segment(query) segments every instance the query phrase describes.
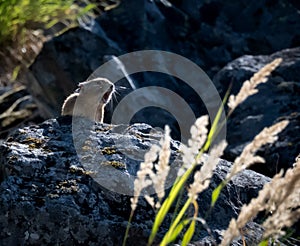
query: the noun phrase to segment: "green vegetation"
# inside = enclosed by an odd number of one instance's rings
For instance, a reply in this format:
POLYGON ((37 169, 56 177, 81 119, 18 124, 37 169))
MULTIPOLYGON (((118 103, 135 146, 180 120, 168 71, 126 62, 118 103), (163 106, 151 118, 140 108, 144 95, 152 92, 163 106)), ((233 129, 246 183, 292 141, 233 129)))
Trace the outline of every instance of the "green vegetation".
POLYGON ((60 22, 66 22, 71 25, 75 23, 77 17, 85 13, 94 7, 94 4, 89 4, 82 8, 75 4, 73 0, 0 0, 0 43, 22 42, 22 41, 26 40, 26 32, 38 29, 46 29, 60 22))
MULTIPOLYGON (((20 79, 26 83, 26 76, 23 76, 41 49, 45 41, 52 36, 59 34, 77 25, 77 20, 85 15, 92 15, 94 11, 99 12, 98 7, 87 0, 4 0, 0 0, 0 65, 2 69, 0 76, 0 85, 10 83, 20 79)), ((101 0, 99 4, 103 2, 101 0)))

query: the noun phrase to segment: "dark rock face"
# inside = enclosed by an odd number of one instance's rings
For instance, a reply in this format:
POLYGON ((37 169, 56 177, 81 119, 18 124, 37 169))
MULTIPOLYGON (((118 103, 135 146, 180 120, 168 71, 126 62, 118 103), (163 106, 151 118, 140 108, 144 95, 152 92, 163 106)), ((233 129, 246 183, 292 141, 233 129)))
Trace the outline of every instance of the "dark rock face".
MULTIPOLYGON (((244 54, 268 54, 281 49, 300 45, 300 16, 296 8, 287 1, 280 1, 276 3, 264 1, 250 3, 246 1, 225 2, 221 1, 210 1, 206 3, 202 1, 174 1, 174 5, 168 5, 166 1, 145 1, 122 1, 118 7, 104 14, 91 23, 82 24, 82 27, 71 30, 45 44, 44 48, 31 69, 37 81, 31 80, 31 90, 40 103, 46 117, 58 116, 64 98, 75 88, 78 82, 84 80, 103 63, 103 56, 108 55, 119 55, 129 52, 148 49, 163 50, 174 52, 190 59, 200 66, 210 77, 227 63, 244 54)), ((159 81, 162 87, 165 82, 174 92, 186 90, 183 94, 189 95, 190 89, 177 86, 179 82, 171 78, 146 76, 134 80, 138 88, 159 81)), ((201 100, 196 98, 189 103, 198 115, 204 110, 198 109, 193 104, 199 105, 201 100)), ((187 95, 185 100, 191 98, 187 95)))
POLYGON ((44 117, 55 116, 59 115, 61 111, 61 107, 64 100, 76 87, 78 83, 83 81, 102 63, 104 55, 115 54, 116 50, 108 46, 101 38, 89 31, 85 30, 82 28, 76 28, 66 32, 64 35, 54 39, 46 44, 37 58, 33 66, 31 67, 34 77, 30 76, 29 79, 30 80, 29 89, 36 99, 40 109, 41 113, 44 117))
POLYGON ((28 92, 24 86, 19 86, 14 88, 8 87, 1 88, 0 97, 0 139, 5 139, 11 131, 17 127, 23 126, 33 121, 36 122, 41 122, 41 117, 39 116, 37 106, 32 97, 28 92))
POLYGON ((292 166, 296 157, 300 151, 300 137, 298 133, 300 128, 300 116, 299 112, 300 98, 300 48, 294 48, 281 51, 268 56, 244 56, 235 60, 224 67, 214 78, 214 82, 219 92, 224 95, 230 83, 233 82, 232 94, 236 95, 241 87, 243 82, 249 78, 262 67, 276 58, 280 57, 283 58, 283 62, 272 74, 268 82, 260 85, 258 93, 250 97, 238 107, 228 122, 227 139, 229 143, 224 159, 231 160, 239 156, 244 146, 250 141, 264 128, 284 119, 288 119, 290 123, 284 131, 279 134, 279 138, 277 142, 271 145, 264 146, 259 152, 266 160, 267 163, 254 168, 260 172, 272 176, 282 168, 286 169, 292 166))
MULTIPOLYGON (((118 170, 118 180, 113 176, 106 175, 106 183, 117 183, 120 187, 124 181, 129 188, 133 181, 128 174, 135 174, 141 160, 135 160, 143 157, 137 154, 142 153, 151 145, 157 143, 162 135, 146 124, 139 124, 128 127, 96 124, 90 132, 89 138, 82 147, 82 152, 75 149, 76 136, 83 137, 82 132, 74 133, 72 139, 71 117, 62 117, 57 119, 48 120, 38 126, 27 127, 17 131, 5 142, 1 144, 0 207, 0 245, 7 245, 48 245, 52 244, 73 245, 121 245, 130 211, 130 197, 109 190, 100 185, 93 176, 93 172, 88 172, 84 163, 92 163, 95 156, 101 151, 106 160, 93 165, 108 165, 112 168, 118 170), (122 148, 118 145, 120 141, 127 144, 122 148), (92 147, 91 140, 97 143, 92 147), (91 155, 87 161, 87 155, 91 155)), ((226 228, 231 218, 236 216, 242 203, 249 202, 269 179, 252 171, 248 170, 239 175, 223 190, 217 203, 207 220, 213 234, 209 236, 204 229, 198 228, 195 234, 194 241, 211 244, 220 240, 220 231, 226 228)), ((128 245, 146 245, 155 213, 141 198, 132 224, 128 240, 128 245)), ((199 201, 201 216, 205 216, 204 212, 209 208, 212 189, 223 180, 230 167, 230 163, 222 160, 219 164, 212 181, 211 187, 201 195, 199 201)), ((247 243, 259 239, 262 233, 257 224, 253 222, 247 226, 254 229, 252 236, 246 236, 247 243)), ((177 155, 178 142, 172 141, 172 161, 177 155)), ((164 223, 157 238, 161 238, 163 232, 169 227, 164 223)), ((170 221, 172 214, 168 214, 166 221, 170 221)), ((242 245, 242 241, 236 241, 234 245, 242 245)))
MULTIPOLYGON (((30 80, 29 89, 36 100, 42 114, 46 118, 59 116, 64 98, 70 94, 78 82, 86 79, 94 72, 93 76, 104 76, 94 71, 101 65, 116 56, 139 50, 149 49, 170 51, 182 55, 196 63, 211 77, 230 61, 245 54, 249 54, 229 64, 215 76, 214 81, 222 96, 232 79, 236 81, 232 93, 237 92, 241 82, 248 78, 264 64, 279 56, 284 56, 284 63, 275 73, 274 81, 261 86, 262 100, 255 96, 247 103, 243 104, 229 123, 229 147, 225 157, 231 160, 240 152, 243 145, 250 140, 264 127, 270 125, 281 117, 292 117, 293 122, 283 134, 292 133, 292 126, 298 127, 298 106, 299 82, 298 48, 267 56, 263 56, 282 49, 300 46, 300 15, 295 1, 275 1, 265 0, 257 2, 237 1, 174 1, 170 4, 166 1, 130 1, 122 1, 118 7, 107 12, 89 23, 81 23, 81 27, 70 30, 46 43, 43 50, 31 67, 33 76, 30 80), (226 71, 234 71, 231 75, 226 71)), ((169 89, 185 100, 196 117, 207 113, 207 109, 198 94, 181 80, 164 74, 149 72, 130 75, 136 89, 152 86, 157 86, 169 89)), ((299 152, 297 133, 290 136, 280 138, 286 138, 278 147, 271 146, 261 151, 268 163, 262 172, 271 175, 282 167, 287 168, 292 165, 295 152, 299 152)), ((148 107, 135 114, 130 123, 147 123, 153 126, 162 128, 167 124, 171 126, 173 139, 181 139, 181 131, 177 118, 168 111, 154 107, 148 107)), ((133 91, 124 73, 116 62, 115 71, 111 71, 112 76, 116 73, 123 73, 123 79, 116 83, 118 94, 112 107, 107 107, 105 121, 109 123, 115 108, 120 100, 133 91)), ((150 105, 157 100, 157 95, 147 93, 134 103, 150 105)), ((158 97, 168 104, 168 99, 161 93, 158 97)), ((186 117, 187 130, 192 121, 191 117, 186 117)))
MULTIPOLYGON (((212 78, 215 74, 214 83, 222 96, 233 81, 232 93, 236 94, 244 80, 248 79, 261 67, 276 57, 282 57, 284 61, 267 82, 259 87, 260 92, 243 103, 232 116, 228 123, 228 136, 229 146, 224 156, 231 161, 240 154, 242 147, 264 128, 282 119, 290 119, 290 124, 279 136, 279 141, 272 145, 265 146, 259 151, 267 163, 255 168, 264 174, 272 175, 280 169, 290 167, 300 150, 298 133, 300 124, 299 105, 299 66, 300 48, 279 50, 300 46, 300 25, 299 2, 292 0, 273 1, 269 0, 253 1, 202 1, 194 0, 186 1, 176 0, 170 1, 124 0, 118 7, 91 21, 69 31, 47 42, 31 68, 29 89, 44 118, 52 118, 59 115, 63 101, 74 89, 78 82, 86 80, 103 63, 129 52, 148 49, 171 51, 190 59, 198 65, 212 78)), ((83 123, 72 136, 71 117, 63 117, 46 121, 39 125, 18 130, 5 142, 0 143, 0 245, 121 245, 130 213, 130 197, 124 194, 132 192, 134 177, 145 152, 152 144, 157 144, 162 135, 147 124, 136 124, 132 126, 83 123)), ((269 179, 248 169, 233 179, 222 192, 214 210, 208 215, 212 190, 223 180, 232 163, 221 160, 215 173, 210 186, 199 198, 200 216, 206 217, 211 233, 198 226, 193 239, 195 245, 210 245, 221 240, 221 231, 226 229, 231 218, 236 217, 242 204, 249 202, 269 179)), ((207 112, 199 95, 179 79, 164 74, 145 72, 129 76, 136 88, 155 86, 170 89, 186 101, 197 117, 207 112)), ((1 132, 26 120, 36 113, 36 105, 24 89, 8 92, 1 90, 0 111, 1 132), (13 114, 7 115, 7 110, 11 110, 13 114), (20 103, 12 106, 16 100, 20 103)), ((141 198, 130 231, 127 245, 145 245, 156 213, 141 198)), ((180 140, 180 130, 174 116, 166 111, 155 108, 148 108, 135 114, 131 122, 145 122, 162 128, 166 124, 171 125, 173 137, 180 140)), ((256 245, 263 231, 256 222, 247 224, 246 245, 256 245)), ((117 102, 133 90, 127 77, 115 83, 119 94, 117 102)), ((178 142, 172 140, 172 165, 176 171, 178 142)), ((158 97, 148 93, 142 95, 142 102, 155 101, 158 97)), ((119 73, 126 77, 117 60, 112 76, 119 73)), ((107 107, 106 122, 110 122, 115 107, 107 107)), ((158 235, 159 240, 168 228, 168 223, 164 223, 158 235)), ((242 240, 237 240, 232 245, 243 245, 242 240)), ((170 222, 173 216, 169 213, 165 222, 170 222)), ((171 182, 176 172, 170 174, 171 182)), ((96 73, 92 76, 104 76, 96 73)), ((187 125, 192 119, 186 119, 187 125)))

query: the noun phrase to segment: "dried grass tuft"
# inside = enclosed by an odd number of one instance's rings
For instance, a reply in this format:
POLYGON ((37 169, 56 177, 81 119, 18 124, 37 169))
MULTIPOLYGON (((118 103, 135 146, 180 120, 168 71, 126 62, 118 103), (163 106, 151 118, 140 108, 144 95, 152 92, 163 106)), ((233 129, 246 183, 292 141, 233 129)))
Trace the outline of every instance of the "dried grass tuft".
POLYGON ((203 164, 200 170, 195 172, 194 177, 194 181, 190 186, 189 190, 188 191, 188 196, 192 198, 192 200, 197 200, 198 195, 208 187, 212 176, 215 169, 219 161, 218 160, 223 153, 228 143, 224 140, 218 144, 211 149, 210 154, 205 160, 204 158, 206 157, 201 158, 203 162, 203 164))
POLYGON ((284 120, 268 128, 267 127, 262 130, 254 139, 251 143, 246 146, 240 156, 236 158, 231 169, 230 174, 229 172, 226 179, 228 180, 230 179, 239 172, 247 168, 253 164, 256 163, 263 163, 265 162, 263 158, 259 156, 255 155, 255 154, 263 145, 272 143, 276 141, 278 139, 277 134, 280 132, 288 125, 289 121, 285 120, 284 120))
POLYGON ((257 93, 258 89, 256 88, 259 84, 267 82, 267 78, 271 73, 273 71, 277 68, 282 61, 282 59, 281 58, 277 58, 272 62, 268 64, 261 69, 250 78, 250 80, 246 80, 241 88, 239 92, 236 96, 232 95, 229 98, 228 102, 228 106, 231 112, 240 104, 247 98, 252 95, 257 93))
POLYGON ((160 146, 154 144, 150 149, 145 155, 144 160, 140 165, 140 169, 137 173, 137 177, 134 182, 134 196, 131 200, 131 208, 133 212, 136 209, 139 197, 144 189, 152 185, 154 188, 159 200, 155 203, 154 199, 147 194, 145 196, 146 201, 153 207, 160 208, 160 202, 165 194, 165 182, 167 178, 170 169, 169 162, 170 157, 171 153, 170 144, 171 140, 170 133, 170 128, 166 125, 164 138, 160 142, 160 146), (158 157, 158 164, 154 164, 158 157))
POLYGON ((159 208, 160 206, 160 201, 164 198, 165 194, 165 184, 168 174, 170 170, 169 161, 171 153, 170 144, 171 140, 170 133, 170 129, 167 125, 165 128, 165 134, 163 139, 161 139, 160 144, 161 148, 159 154, 159 159, 158 164, 155 165, 155 167, 156 173, 152 172, 150 176, 152 180, 154 188, 157 194, 159 200, 154 207, 159 208))
POLYGON ((182 154, 182 159, 183 163, 177 174, 178 177, 182 176, 185 172, 187 170, 196 162, 197 162, 196 157, 199 152, 199 151, 204 144, 207 138, 207 132, 208 134, 207 126, 209 122, 209 118, 208 115, 204 115, 197 119, 195 123, 191 127, 190 131, 191 135, 191 137, 188 141, 188 146, 187 146, 182 143, 181 143, 179 151, 180 150, 182 154))
POLYGON ((288 169, 284 177, 282 176, 283 172, 281 172, 273 177, 271 181, 265 185, 263 189, 259 192, 259 196, 251 200, 249 204, 243 206, 237 219, 232 219, 227 229, 223 235, 223 242, 219 245, 227 245, 236 237, 240 235, 240 231, 251 218, 255 217, 259 212, 264 210, 271 213, 271 214, 263 224, 265 231, 263 237, 265 239, 271 236, 278 237, 284 235, 283 228, 293 225, 300 217, 300 210, 299 206, 300 202, 300 160, 298 159, 296 164, 293 169, 288 169))
POLYGON ((140 169, 137 173, 137 177, 134 182, 134 197, 131 198, 131 208, 132 212, 135 211, 136 207, 137 207, 138 199, 141 194, 142 190, 146 188, 151 185, 152 185, 152 180, 150 179, 151 173, 152 175, 153 164, 157 159, 158 153, 160 149, 161 148, 157 145, 152 145, 149 151, 145 154, 144 160, 145 161, 140 164, 140 169))
POLYGON ((289 169, 286 173, 284 178, 277 177, 274 181, 275 185, 272 189, 273 194, 269 194, 270 200, 270 207, 266 208, 272 213, 263 224, 265 231, 263 237, 267 238, 271 236, 277 238, 285 235, 285 232, 281 230, 285 227, 289 227, 291 226, 300 219, 300 158, 298 158, 295 164, 293 169, 289 169))

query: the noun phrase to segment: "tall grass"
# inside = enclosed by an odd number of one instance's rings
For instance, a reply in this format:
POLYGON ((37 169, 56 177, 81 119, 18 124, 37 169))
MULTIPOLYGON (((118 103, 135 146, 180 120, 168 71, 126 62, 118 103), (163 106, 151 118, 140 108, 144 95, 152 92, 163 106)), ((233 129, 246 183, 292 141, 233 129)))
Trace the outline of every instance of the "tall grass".
MULTIPOLYGON (((191 128, 191 137, 187 146, 182 144, 180 148, 182 155, 183 164, 172 187, 170 192, 163 200, 160 195, 157 202, 154 197, 146 196, 145 198, 157 211, 151 234, 149 238, 148 245, 152 245, 160 227, 171 207, 183 189, 189 177, 194 174, 193 184, 189 184, 187 199, 181 202, 182 206, 178 210, 160 244, 161 245, 166 245, 176 240, 181 235, 181 245, 187 245, 192 238, 196 227, 196 221, 207 227, 205 220, 198 215, 198 206, 197 201, 198 195, 208 187, 219 157, 221 156, 227 144, 225 140, 215 146, 211 146, 212 141, 221 128, 224 126, 225 122, 219 122, 221 113, 220 109, 210 129, 210 131, 207 130, 208 120, 208 116, 203 116, 199 118, 191 128), (190 218, 186 218, 186 212, 191 205, 194 209, 194 215, 190 218), (211 147, 209 158, 203 158, 203 153, 211 147), (200 166, 199 171, 194 171, 196 166, 200 166), (158 207, 153 205, 158 203, 158 207)), ((283 178, 281 173, 273 178, 271 183, 265 186, 265 188, 261 191, 257 200, 253 200, 248 206, 244 206, 237 221, 232 220, 227 230, 224 234, 224 238, 221 245, 228 245, 234 238, 240 234, 240 231, 250 218, 263 209, 270 211, 271 207, 268 203, 278 206, 279 211, 274 216, 267 219, 263 225, 266 229, 264 239, 278 234, 282 235, 281 229, 285 226, 290 226, 300 217, 299 206, 299 188, 300 184, 299 163, 299 159, 293 170, 289 170, 283 178), (273 198, 270 196, 275 194, 277 190, 281 191, 273 198)), ((274 143, 277 139, 277 134, 283 130, 287 125, 289 121, 281 121, 272 126, 264 128, 254 139, 251 143, 246 146, 240 156, 236 158, 229 173, 220 185, 213 191, 211 199, 211 208, 215 205, 220 193, 232 177, 255 163, 259 163, 264 162, 264 159, 256 154, 260 147, 268 143, 274 143)), ((156 159, 160 158, 164 159, 164 166, 169 157, 169 130, 166 130, 165 136, 161 141, 160 146, 154 146, 145 156, 145 160, 142 164, 135 183, 135 195, 132 199, 132 210, 124 239, 123 245, 125 246, 130 226, 137 204, 139 196, 144 188, 154 184, 152 177, 158 178, 159 172, 155 172, 157 169, 156 159)), ((228 104, 229 110, 228 116, 248 97, 258 92, 256 86, 267 81, 267 76, 281 63, 282 59, 276 59, 264 67, 253 76, 250 80, 246 80, 237 96, 230 95, 228 104)), ((161 191, 164 187, 162 181, 160 189, 154 188, 161 191)), ((165 171, 163 175, 163 178, 167 177, 165 171)), ((164 167, 164 171, 171 168, 164 167)))
POLYGON ((5 85, 16 80, 18 78, 22 80, 26 83, 26 76, 19 76, 26 73, 28 68, 41 49, 44 43, 48 38, 65 31, 72 27, 76 26, 78 22, 77 19, 82 17, 86 14, 91 14, 91 10, 95 8, 96 4, 92 4, 87 0, 81 0, 77 1, 71 0, 0 0, 0 65, 2 69, 0 76, 0 85, 5 85))
POLYGON ((0 43, 20 42, 25 38, 24 36, 28 30, 46 29, 60 22, 66 22, 71 25, 75 23, 77 17, 95 6, 89 3, 84 9, 75 4, 73 0, 2 0, 0 4, 0 43))

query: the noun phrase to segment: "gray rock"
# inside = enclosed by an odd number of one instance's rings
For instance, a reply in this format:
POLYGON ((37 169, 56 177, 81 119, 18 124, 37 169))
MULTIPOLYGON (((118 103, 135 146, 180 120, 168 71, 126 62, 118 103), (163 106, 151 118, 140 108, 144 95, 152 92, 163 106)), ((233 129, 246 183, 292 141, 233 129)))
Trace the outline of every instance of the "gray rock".
POLYGON ((294 48, 280 51, 268 56, 243 56, 226 65, 214 78, 214 82, 219 92, 223 95, 229 86, 229 83, 233 83, 232 90, 232 94, 236 95, 241 87, 242 83, 249 78, 262 67, 276 58, 281 57, 284 61, 272 74, 267 82, 258 86, 259 92, 249 98, 239 106, 230 118, 228 122, 227 140, 229 144, 224 157, 227 160, 232 160, 239 156, 244 146, 250 141, 264 128, 284 119, 288 119, 290 123, 284 131, 279 134, 279 139, 275 143, 264 146, 259 152, 266 160, 266 164, 255 166, 255 170, 268 175, 272 176, 280 170, 290 168, 294 162, 296 157, 300 151, 300 135, 298 134, 300 127, 300 114, 299 110, 300 100, 300 48, 294 48))
MULTIPOLYGON (((17 130, 8 140, 0 145, 1 156, 0 169, 0 245, 54 245, 121 245, 130 212, 130 196, 109 190, 107 184, 116 183, 122 192, 122 185, 127 184, 129 189, 135 174, 143 157, 143 153, 153 144, 157 144, 162 135, 146 124, 138 124, 127 127, 122 125, 116 126, 104 124, 91 124, 87 121, 79 121, 94 128, 87 131, 74 131, 74 123, 72 132, 71 117, 60 117, 62 118, 48 120, 37 126, 32 126, 17 130), (97 170, 101 172, 107 171, 105 183, 95 175, 97 170), (97 162, 97 157, 100 153, 104 154, 99 157, 104 158, 101 162, 97 162), (118 179, 115 178, 114 174, 118 174, 118 179), (96 169, 97 164, 102 169, 96 169), (95 169, 89 172, 89 167, 95 169)), ((221 230, 226 229, 231 218, 236 217, 242 203, 249 202, 251 198, 257 196, 258 192, 269 179, 250 170, 244 171, 230 182, 222 192, 214 209, 208 214, 212 189, 223 180, 230 167, 231 163, 221 160, 215 173, 210 188, 199 197, 200 216, 207 216, 207 220, 211 233, 207 233, 205 229, 198 227, 193 240, 195 244, 219 242, 221 230)), ((155 214, 148 204, 141 198, 131 226, 127 245, 145 245, 150 232, 155 214)), ((254 221, 247 226, 255 231, 247 236, 247 242, 260 238, 262 232, 260 228, 254 221)), ((180 161, 175 159, 178 155, 178 142, 172 140, 172 166, 175 172, 177 165, 180 161)), ((167 229, 174 209, 167 217, 158 234, 158 240, 167 229)), ((236 241, 236 245, 242 245, 242 241, 236 241)))

